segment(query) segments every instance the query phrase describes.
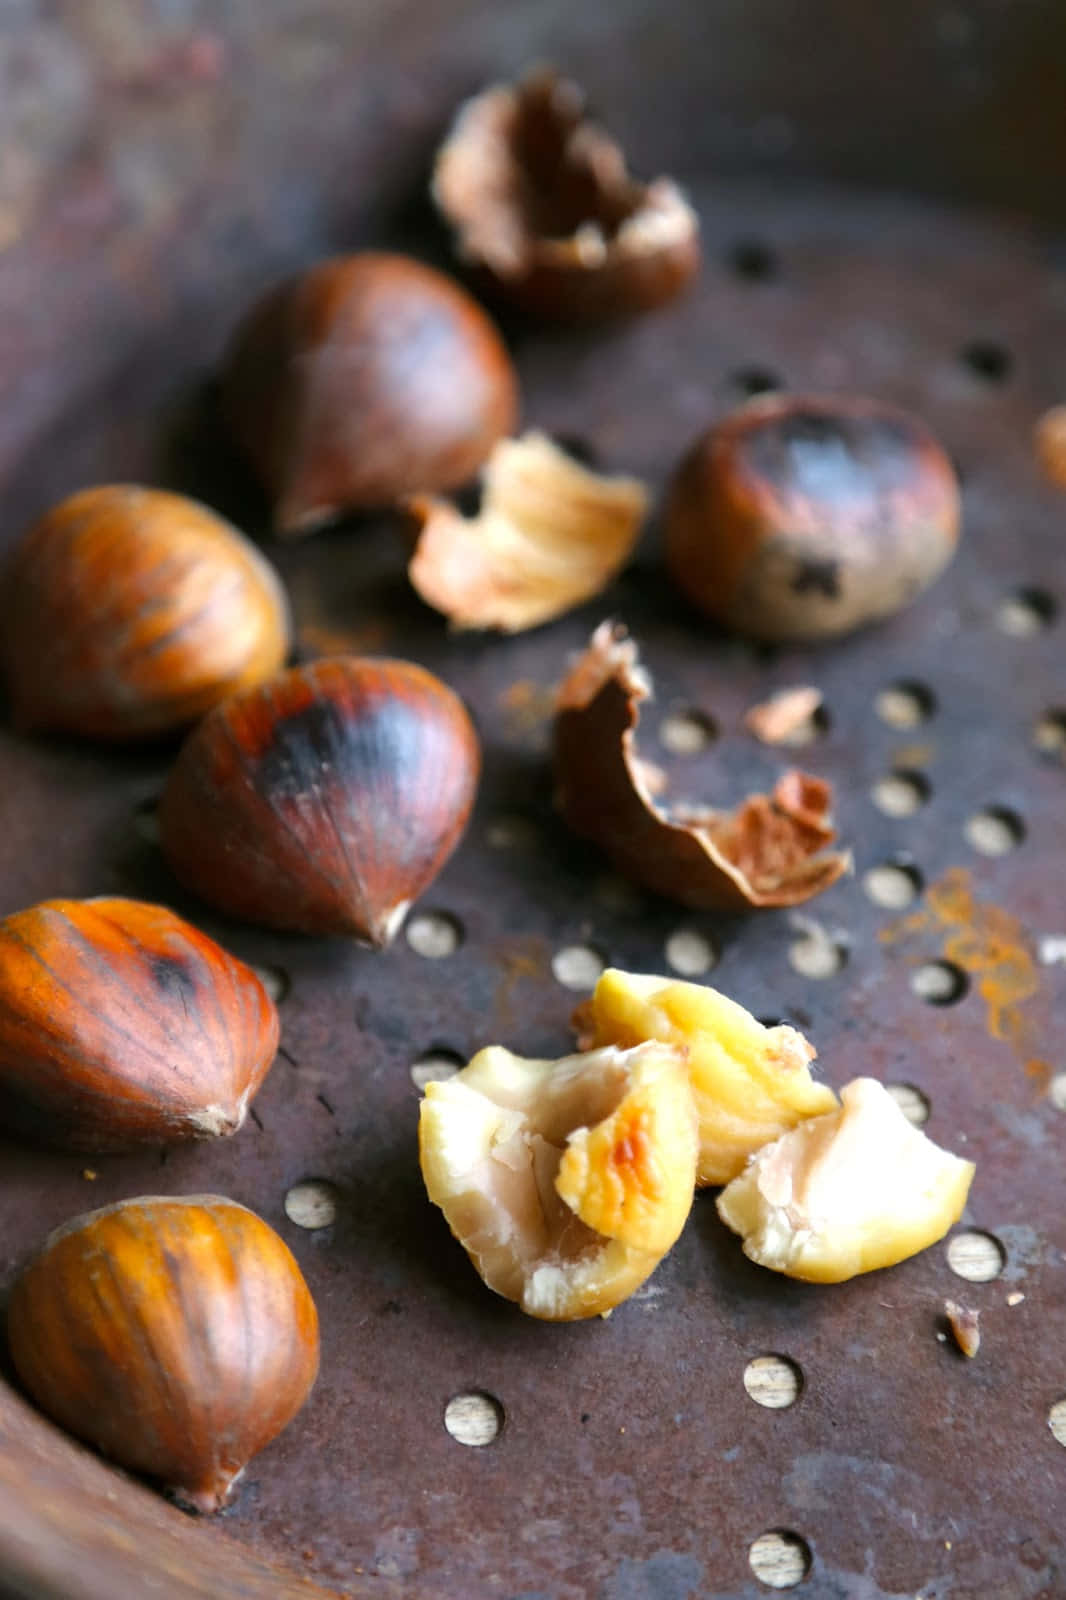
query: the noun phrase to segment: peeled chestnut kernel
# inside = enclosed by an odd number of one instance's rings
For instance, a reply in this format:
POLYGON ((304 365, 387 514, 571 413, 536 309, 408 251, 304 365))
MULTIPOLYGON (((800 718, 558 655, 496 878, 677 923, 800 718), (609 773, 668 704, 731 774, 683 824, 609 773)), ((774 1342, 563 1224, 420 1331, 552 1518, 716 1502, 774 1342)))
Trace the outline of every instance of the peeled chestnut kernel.
POLYGON ((646 311, 674 298, 697 272, 700 260, 698 219, 676 184, 665 177, 646 184, 629 174, 623 152, 601 127, 586 117, 583 90, 551 69, 537 70, 515 85, 496 85, 464 104, 437 159, 433 181, 435 203, 454 230, 458 253, 510 299, 545 319, 573 322, 623 316, 646 311))
POLYGON ((419 1124, 420 1162, 429 1198, 437 1204, 487 1286, 538 1319, 565 1321, 606 1314, 642 1284, 679 1237, 692 1204, 697 1152, 696 1122, 684 1054, 668 1044, 646 1043, 630 1050, 607 1048, 553 1062, 523 1059, 500 1047, 485 1048, 455 1077, 427 1084, 419 1124))
POLYGON ((188 888, 227 913, 273 928, 313 934, 347 934, 380 947, 389 943, 412 901, 428 887, 458 844, 473 805, 480 766, 478 738, 459 696, 425 669, 409 662, 336 656, 290 670, 216 708, 187 738, 164 791, 160 808, 161 845, 175 873, 188 888))
POLYGON ((306 1401, 319 1370, 317 1311, 296 1262, 280 1237, 254 1213, 226 1198, 207 1196, 133 1198, 77 1218, 55 1230, 15 1283, 9 1303, 7 1327, 11 1356, 19 1378, 40 1408, 58 1424, 123 1467, 157 1479, 184 1507, 209 1514, 226 1506, 247 1463, 286 1427, 306 1401))
POLYGON ((741 1172, 749 1155, 809 1117, 837 1109, 837 1099, 831 1088, 812 1079, 809 1065, 817 1053, 801 1033, 788 1025, 765 1026, 738 1004, 709 986, 609 969, 601 975, 591 998, 578 1009, 583 1045, 595 1049, 611 1044, 625 1049, 654 1038, 685 1052, 698 1119, 700 1146, 696 1181, 699 1186, 727 1183, 741 1172))
POLYGON ((647 510, 648 494, 643 484, 633 478, 596 474, 577 462, 542 434, 534 432, 497 444, 485 468, 482 504, 477 517, 467 518, 446 501, 416 496, 409 506, 421 529, 408 574, 419 595, 461 628, 493 628, 514 633, 542 624, 593 598, 613 579, 631 554, 647 510))
POLYGON ((962 1214, 975 1171, 974 1164, 945 1151, 910 1124, 892 1096, 875 1079, 859 1078, 842 1088, 840 1108, 806 1120, 757 1152, 720 1194, 716 1205, 723 1221, 742 1237, 744 1253, 756 1262, 791 1277, 817 1282, 835 1282, 901 1262, 942 1238, 962 1214))
POLYGON ((0 921, 0 1129, 65 1149, 97 1152, 233 1134, 243 1125, 249 1104, 275 1058, 280 1033, 277 1010, 255 973, 186 921, 163 907, 120 898, 47 901, 0 921))
POLYGON ((60 503, 35 524, 16 547, 0 591, 0 656, 15 723, 22 729, 56 731, 111 740, 131 740, 165 733, 193 722, 226 696, 268 677, 283 664, 290 646, 290 620, 286 594, 274 569, 244 535, 207 508, 177 494, 125 485, 87 488, 60 503))
POLYGON ((922 421, 881 401, 850 397, 774 394, 753 400, 697 439, 679 466, 670 491, 666 521, 666 560, 673 578, 696 607, 737 632, 765 640, 812 640, 835 636, 898 612, 937 578, 954 556, 960 525, 960 493, 951 460, 922 421))
POLYGON ((828 783, 797 770, 785 771, 770 794, 752 794, 732 811, 667 802, 665 776, 639 757, 636 742, 641 704, 652 695, 651 679, 639 664, 637 648, 622 627, 606 621, 597 628, 587 649, 575 662, 557 692, 554 726, 554 761, 557 806, 571 830, 602 848, 621 873, 658 894, 694 908, 738 909, 797 905, 830 887, 852 864, 849 854, 827 849, 836 836, 830 818, 832 791, 828 783))
POLYGON ((223 405, 230 429, 273 500, 276 531, 286 535, 304 534, 352 509, 383 507, 410 493, 456 489, 474 475, 498 439, 513 430, 517 411, 517 381, 506 347, 485 313, 462 288, 435 270, 405 256, 368 252, 324 261, 280 286, 259 303, 236 334, 223 377, 223 405))

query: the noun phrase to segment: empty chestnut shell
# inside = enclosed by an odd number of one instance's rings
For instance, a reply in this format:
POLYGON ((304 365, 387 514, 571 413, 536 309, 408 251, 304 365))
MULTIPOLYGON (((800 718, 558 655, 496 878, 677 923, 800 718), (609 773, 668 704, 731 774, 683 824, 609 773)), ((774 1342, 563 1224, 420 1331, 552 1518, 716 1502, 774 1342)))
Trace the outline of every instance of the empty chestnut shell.
POLYGON ((698 438, 682 461, 671 487, 666 522, 666 559, 673 578, 697 607, 737 632, 765 640, 810 640, 836 636, 899 611, 935 580, 952 559, 959 535, 960 503, 956 476, 947 454, 919 418, 875 400, 851 397, 771 394, 751 402, 698 438))
POLYGON ((47 901, 0 921, 0 1117, 4 1129, 53 1146, 93 1152, 234 1133, 242 1126, 249 1103, 275 1058, 279 1036, 278 1012, 255 973, 187 922, 165 908, 129 899, 47 901))
POLYGON ((206 507, 179 495, 125 484, 84 489, 55 506, 29 530, 14 551, 0 595, 0 654, 15 722, 21 729, 58 731, 111 740, 131 740, 185 727, 228 694, 268 677, 283 664, 291 642, 288 603, 278 575, 250 541, 206 507))
POLYGON ((276 530, 283 534, 303 534, 349 510, 389 505, 408 493, 443 491, 458 487, 473 476, 498 439, 512 430, 517 415, 517 381, 506 348, 486 314, 463 289, 438 272, 404 256, 368 252, 321 262, 261 300, 238 331, 223 376, 223 407, 231 430, 273 500, 276 530))
POLYGON ((158 1479, 187 1508, 211 1513, 227 1503, 248 1460, 280 1433, 305 1403, 318 1372, 319 1348, 317 1311, 294 1258, 280 1237, 254 1213, 220 1196, 130 1199, 72 1220, 53 1233, 13 1286, 8 1315, 8 1341, 18 1376, 40 1408, 57 1423, 122 1466, 158 1479))
POLYGON ((464 104, 436 161, 433 183, 434 201, 455 232, 457 251, 502 294, 543 319, 578 323, 645 312, 675 297, 696 273, 700 262, 699 221, 676 184, 664 177, 647 184, 630 175, 622 149, 586 114, 583 90, 551 69, 539 69, 514 85, 496 85, 464 104))
POLYGON ((380 947, 388 943, 410 904, 432 881, 459 842, 473 803, 481 761, 476 733, 459 696, 423 668, 407 662, 339 656, 285 672, 259 688, 232 698, 206 718, 186 741, 165 790, 160 809, 161 843, 174 872, 189 888, 226 912, 267 926, 313 934, 349 934, 380 947))

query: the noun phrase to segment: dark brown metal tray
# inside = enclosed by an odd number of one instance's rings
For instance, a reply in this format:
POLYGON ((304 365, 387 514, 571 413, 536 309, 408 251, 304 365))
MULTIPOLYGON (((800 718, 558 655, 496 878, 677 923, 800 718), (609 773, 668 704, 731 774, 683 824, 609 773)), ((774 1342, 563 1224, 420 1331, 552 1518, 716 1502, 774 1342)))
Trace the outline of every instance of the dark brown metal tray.
POLYGON ((685 441, 712 417, 761 384, 872 391, 924 413, 955 455, 965 484, 965 542, 949 574, 904 617, 828 649, 757 651, 716 634, 683 606, 662 576, 655 536, 603 603, 522 639, 455 638, 410 595, 394 529, 371 520, 271 553, 290 582, 305 651, 335 643, 424 661, 466 695, 485 741, 485 777, 469 838, 422 904, 461 935, 447 958, 285 939, 222 923, 177 891, 142 827, 172 752, 116 753, 0 735, 0 913, 47 896, 126 892, 167 900, 251 960, 285 974, 284 1051, 235 1142, 92 1163, 0 1146, 0 1284, 50 1227, 78 1211, 135 1193, 221 1191, 257 1209, 295 1249, 322 1313, 323 1374, 306 1412, 253 1463, 233 1511, 199 1526, 67 1442, 0 1382, 0 1593, 68 1599, 314 1594, 304 1576, 341 1593, 547 1600, 744 1600, 767 1591, 748 1565, 752 1541, 774 1529, 804 1540, 811 1566, 797 1593, 840 1600, 1039 1600, 1066 1594, 1066 1455, 1047 1419, 1066 1392, 1065 959, 1065 500, 1041 481, 1031 451, 1035 417, 1066 393, 1063 94, 1065 19, 1057 6, 897 6, 879 20, 845 4, 624 7, 567 18, 548 7, 265 5, 258 8, 28 4, 6 21, 3 129, 24 161, 0 194, 0 464, 6 541, 43 505, 87 481, 139 477, 196 492, 257 534, 265 515, 214 428, 210 376, 223 336, 254 289, 291 263, 364 242, 400 244, 446 260, 420 197, 432 143, 459 94, 537 55, 556 54, 584 78, 640 164, 683 176, 703 218, 707 265, 695 292, 675 308, 610 334, 553 336, 510 326, 530 422, 584 441, 600 462, 663 482, 685 441), (553 958, 570 946, 637 970, 666 970, 666 940, 693 928, 719 953, 710 979, 764 1017, 788 1016, 811 1033, 831 1083, 868 1072, 927 1097, 930 1135, 978 1162, 964 1227, 994 1235, 989 1281, 965 1283, 939 1247, 891 1271, 827 1290, 786 1282, 748 1264, 702 1194, 679 1245, 643 1293, 605 1323, 538 1326, 486 1293, 422 1193, 415 1151, 418 1059, 500 1040, 528 1054, 563 1052, 575 995, 554 976, 553 958), (839 825, 857 873, 805 910, 733 920, 695 917, 621 888, 553 816, 545 751, 549 688, 603 615, 628 622, 658 683, 643 738, 688 793, 734 800, 785 764, 740 732, 743 710, 777 686, 813 681, 824 691, 829 728, 801 759, 837 785, 839 825), (448 1400, 466 1392, 494 1396, 504 1426, 488 1448, 465 1448, 444 1426, 448 1400), (745 1365, 775 1352, 803 1373, 796 1404, 767 1410, 745 1392, 745 1365), (336 1223, 313 1233, 286 1218, 285 1194, 308 1177, 336 1186, 336 1223), (980 1306, 984 1344, 970 1364, 937 1335, 946 1295, 980 1306), (672 755, 657 736, 663 719, 694 709, 719 735, 694 755, 672 755), (814 920, 844 964, 818 980, 791 965, 814 920), (912 986, 934 960, 958 968, 956 1003, 930 1004, 912 986), (877 903, 902 881, 866 876, 889 864, 925 889, 906 910, 877 903), (823 181, 838 176, 905 183, 910 193, 823 181))

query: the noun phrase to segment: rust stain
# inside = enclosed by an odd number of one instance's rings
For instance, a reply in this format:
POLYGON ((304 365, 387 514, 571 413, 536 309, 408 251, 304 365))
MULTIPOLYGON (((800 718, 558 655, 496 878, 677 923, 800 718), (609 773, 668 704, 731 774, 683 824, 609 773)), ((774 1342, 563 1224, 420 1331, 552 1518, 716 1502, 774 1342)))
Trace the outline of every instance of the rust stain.
POLYGON ((537 731, 553 717, 555 708, 555 689, 532 680, 520 679, 508 686, 500 695, 499 702, 505 714, 509 729, 513 734, 520 736, 537 731))
POLYGON ((892 760, 895 768, 920 768, 927 765, 934 759, 936 752, 936 746, 931 743, 916 743, 903 746, 894 752, 892 760))
POLYGON ((504 1029, 514 1024, 514 990, 520 982, 543 979, 550 970, 551 948, 549 941, 539 935, 501 941, 492 954, 502 970, 501 979, 495 994, 495 1004, 499 1026, 504 1029))
POLYGON ((966 869, 952 868, 926 890, 924 908, 884 928, 881 939, 892 944, 923 932, 935 931, 943 935, 942 955, 972 977, 985 1004, 988 1035, 1009 1044, 1023 1062, 1027 1074, 1046 1088, 1053 1070, 1039 1055, 1037 1026, 1026 1006, 1040 991, 1040 976, 1032 945, 1020 921, 1001 908, 976 900, 966 869))

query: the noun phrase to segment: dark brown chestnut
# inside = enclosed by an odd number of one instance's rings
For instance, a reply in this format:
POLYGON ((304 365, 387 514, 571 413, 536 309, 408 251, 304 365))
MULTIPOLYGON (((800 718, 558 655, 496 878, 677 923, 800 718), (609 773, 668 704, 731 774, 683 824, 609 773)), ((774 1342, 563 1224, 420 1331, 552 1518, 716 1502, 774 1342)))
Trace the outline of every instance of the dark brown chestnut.
POLYGON ((115 741, 149 737, 185 727, 230 693, 271 675, 283 665, 290 645, 289 606, 279 577, 257 548, 235 528, 207 508, 178 494, 128 485, 104 485, 77 492, 53 508, 31 528, 16 547, 5 574, 0 603, 0 655, 15 721, 22 729, 59 731, 115 741))
POLYGON ((207 1195, 176 1198, 150 1196, 121 1202, 69 1221, 52 1234, 13 1286, 8 1313, 8 1340, 17 1374, 35 1401, 57 1423, 119 1464, 157 1479, 187 1508, 210 1513, 226 1505, 247 1462, 287 1426, 306 1400, 319 1370, 317 1309, 295 1261, 280 1237, 254 1213, 223 1197, 207 1195))
POLYGON ((517 84, 494 85, 465 104, 437 158, 432 189, 438 207, 455 232, 457 252, 500 293, 544 320, 575 323, 628 316, 655 308, 678 295, 699 269, 699 220, 676 184, 665 177, 646 184, 631 176, 622 149, 586 114, 584 94, 578 85, 549 68, 535 70, 517 84))
POLYGON ((410 904, 431 882, 459 842, 473 803, 481 761, 476 733, 459 696, 427 671, 410 662, 337 656, 279 674, 271 681, 218 707, 188 737, 166 787, 160 809, 161 843, 172 868, 185 885, 226 912, 267 926, 313 934, 349 934, 380 947, 388 943, 410 904))
POLYGON ((279 1036, 279 1015, 256 974, 179 916, 163 907, 120 898, 47 901, 0 921, 0 1128, 57 1147, 94 1152, 230 1134, 242 1127, 249 1103, 275 1059, 279 1036))
POLYGON ((774 394, 750 402, 697 439, 680 464, 670 491, 666 523, 666 560, 674 580, 699 609, 737 632, 765 640, 811 640, 836 636, 899 611, 935 580, 952 559, 959 535, 960 503, 957 480, 950 459, 921 419, 877 400, 852 397, 774 394))
POLYGON ((517 415, 517 381, 507 350, 488 316, 462 288, 435 270, 405 256, 368 252, 324 261, 280 286, 255 307, 235 337, 223 377, 223 407, 230 428, 272 498, 277 532, 290 535, 305 533, 349 510, 389 505, 406 494, 452 490, 472 478, 498 439, 512 430, 517 415))

